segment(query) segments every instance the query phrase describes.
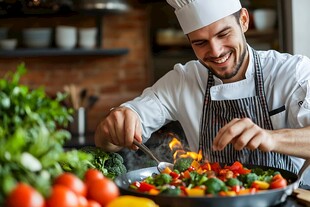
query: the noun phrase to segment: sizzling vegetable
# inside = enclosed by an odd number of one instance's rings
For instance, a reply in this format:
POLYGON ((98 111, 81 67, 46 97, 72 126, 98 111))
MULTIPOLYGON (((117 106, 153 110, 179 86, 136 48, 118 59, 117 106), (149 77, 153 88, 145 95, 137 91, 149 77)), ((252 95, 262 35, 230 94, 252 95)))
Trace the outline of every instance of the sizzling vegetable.
POLYGON ((253 169, 246 169, 241 163, 237 161, 231 165, 222 167, 217 163, 200 163, 192 159, 190 165, 188 165, 189 159, 182 158, 177 161, 178 164, 173 171, 167 168, 159 174, 147 177, 147 178, 141 181, 135 181, 128 187, 136 191, 156 195, 191 196, 217 195, 218 196, 232 196, 255 193, 261 190, 265 190, 277 188, 281 188, 287 186, 287 180, 278 172, 270 169, 266 171, 259 168, 253 169), (183 166, 189 166, 185 169, 183 166))

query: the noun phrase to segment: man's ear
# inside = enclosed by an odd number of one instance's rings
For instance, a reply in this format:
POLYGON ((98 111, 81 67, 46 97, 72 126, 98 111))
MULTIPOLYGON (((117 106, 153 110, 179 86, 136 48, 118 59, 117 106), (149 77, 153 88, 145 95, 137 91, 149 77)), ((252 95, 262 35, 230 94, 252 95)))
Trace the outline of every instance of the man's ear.
POLYGON ((249 14, 246 8, 242 8, 241 10, 240 17, 239 19, 240 23, 243 33, 244 33, 248 30, 249 26, 249 23, 250 19, 249 14))

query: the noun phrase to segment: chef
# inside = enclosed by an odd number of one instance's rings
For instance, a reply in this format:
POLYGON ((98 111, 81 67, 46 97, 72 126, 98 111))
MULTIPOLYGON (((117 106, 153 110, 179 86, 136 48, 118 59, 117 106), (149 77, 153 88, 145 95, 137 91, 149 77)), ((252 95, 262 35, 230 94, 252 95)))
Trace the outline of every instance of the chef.
POLYGON ((132 144, 134 139, 140 142, 144 142, 150 137, 152 133, 171 121, 179 121, 183 128, 191 151, 197 151, 201 149, 205 158, 212 162, 231 163, 237 160, 243 163, 269 166, 288 170, 297 173, 306 160, 310 158, 310 59, 304 56, 285 54, 273 50, 263 51, 256 51, 247 42, 244 33, 248 30, 250 18, 247 9, 242 7, 239 0, 166 0, 174 9, 180 25, 188 39, 197 58, 184 64, 178 64, 152 86, 145 89, 140 96, 113 109, 98 126, 95 137, 96 145, 110 151, 116 151, 124 147, 137 148, 132 144))

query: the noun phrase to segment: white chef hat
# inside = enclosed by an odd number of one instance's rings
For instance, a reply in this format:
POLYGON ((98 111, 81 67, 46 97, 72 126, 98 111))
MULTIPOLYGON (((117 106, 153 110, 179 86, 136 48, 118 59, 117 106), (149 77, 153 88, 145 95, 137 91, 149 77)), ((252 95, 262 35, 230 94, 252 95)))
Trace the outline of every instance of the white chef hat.
POLYGON ((175 13, 180 24, 183 30, 184 34, 187 34, 210 24, 234 13, 241 9, 241 4, 239 0, 166 0, 170 5, 175 8, 175 13))

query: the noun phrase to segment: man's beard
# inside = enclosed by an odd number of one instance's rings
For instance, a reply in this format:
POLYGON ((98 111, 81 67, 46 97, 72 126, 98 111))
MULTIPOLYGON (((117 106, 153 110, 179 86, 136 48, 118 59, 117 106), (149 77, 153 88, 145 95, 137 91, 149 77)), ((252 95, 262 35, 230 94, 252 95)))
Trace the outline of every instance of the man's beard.
MULTIPOLYGON (((239 59, 232 72, 228 74, 221 75, 214 70, 213 68, 208 66, 205 64, 203 63, 205 62, 200 60, 201 63, 205 66, 217 77, 222 80, 227 80, 233 78, 239 71, 244 61, 247 51, 247 47, 245 46, 239 59)), ((221 69, 224 71, 228 68, 224 67, 221 69)))

